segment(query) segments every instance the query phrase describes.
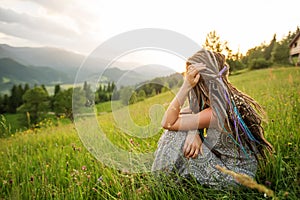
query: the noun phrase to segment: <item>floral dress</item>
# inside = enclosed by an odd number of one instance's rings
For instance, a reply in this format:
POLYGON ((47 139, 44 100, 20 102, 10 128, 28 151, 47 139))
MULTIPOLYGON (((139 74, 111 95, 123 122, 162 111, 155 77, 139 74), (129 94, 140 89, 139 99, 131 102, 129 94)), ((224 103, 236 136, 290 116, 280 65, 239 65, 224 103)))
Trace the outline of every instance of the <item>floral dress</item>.
POLYGON ((167 174, 174 172, 179 174, 181 176, 186 177, 193 176, 201 184, 220 188, 238 184, 232 176, 220 172, 215 166, 218 165, 226 168, 238 173, 246 174, 251 177, 254 177, 257 169, 257 161, 253 152, 246 148, 246 153, 242 152, 237 146, 234 140, 227 133, 221 133, 215 129, 207 129, 207 135, 202 145, 203 155, 199 154, 195 159, 190 158, 190 159, 185 158, 183 154, 183 148, 187 134, 196 134, 186 131, 170 131, 166 130, 161 137, 158 143, 158 147, 155 153, 155 159, 151 169, 153 173, 160 174, 156 172, 163 172, 167 174))

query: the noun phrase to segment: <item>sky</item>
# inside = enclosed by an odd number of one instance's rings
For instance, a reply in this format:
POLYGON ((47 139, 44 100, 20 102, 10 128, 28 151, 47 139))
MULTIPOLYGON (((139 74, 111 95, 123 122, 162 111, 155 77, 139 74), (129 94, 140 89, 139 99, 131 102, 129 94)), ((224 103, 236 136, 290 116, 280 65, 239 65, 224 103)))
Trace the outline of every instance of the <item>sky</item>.
POLYGON ((193 0, 182 1, 176 0, 153 0, 149 1, 135 0, 64 0, 60 1, 48 0, 0 0, 0 42, 14 46, 25 46, 36 47, 45 46, 58 47, 87 55, 93 51, 98 45, 112 37, 127 31, 142 28, 158 28, 171 30, 180 33, 202 45, 205 41, 206 34, 215 29, 222 41, 227 40, 230 47, 235 53, 238 49, 245 54, 247 50, 264 42, 269 42, 276 33, 279 40, 290 31, 295 31, 300 24, 300 0, 286 0, 282 1, 276 0, 193 0))

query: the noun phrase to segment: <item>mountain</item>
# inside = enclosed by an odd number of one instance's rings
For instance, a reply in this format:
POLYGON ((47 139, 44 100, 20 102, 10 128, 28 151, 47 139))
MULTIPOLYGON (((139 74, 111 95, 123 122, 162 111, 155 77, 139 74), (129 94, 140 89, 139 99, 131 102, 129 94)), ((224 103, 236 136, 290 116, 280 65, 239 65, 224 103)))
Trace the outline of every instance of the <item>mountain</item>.
POLYGON ((144 77, 148 77, 150 79, 154 79, 152 78, 166 76, 171 74, 176 73, 176 71, 165 66, 157 64, 148 64, 150 65, 145 65, 141 67, 139 67, 133 70, 137 73, 142 74, 143 74, 144 77))
POLYGON ((62 83, 70 82, 70 80, 68 76, 64 74, 49 67, 26 66, 19 63, 10 58, 3 58, 1 59, 0 60, 0 91, 8 90, 15 84, 21 84, 28 83, 32 85, 37 84, 43 84, 47 85, 51 84, 62 83))
MULTIPOLYGON (((24 82, 28 81, 31 83, 35 81, 48 85, 54 82, 73 83, 80 67, 87 57, 83 55, 62 49, 46 47, 13 47, 6 44, 0 44, 0 59, 4 59, 2 62, 1 72, 5 78, 1 80, 1 88, 4 84, 11 83, 6 76, 10 75, 10 80, 14 80, 13 82, 24 82), (4 69, 3 65, 15 66, 11 68, 6 66, 4 75, 4 69), (26 70, 26 75, 24 74, 22 70, 26 70), (29 76, 29 71, 31 71, 32 76, 29 76), (38 74, 40 74, 40 78, 37 78, 38 74), (63 78, 61 82, 59 78, 63 78), (10 59, 10 61, 6 60, 5 59, 10 59)), ((86 80, 94 80, 119 82, 118 86, 125 85, 132 85, 149 80, 158 76, 165 76, 174 73, 174 70, 169 70, 161 66, 155 65, 149 65, 130 70, 125 67, 130 67, 131 63, 126 63, 117 62, 113 68, 107 68, 105 59, 98 57, 89 57, 88 62, 85 62, 85 69, 80 71, 80 79, 76 82, 82 82, 86 80), (101 78, 96 76, 102 75, 101 78)), ((135 67, 137 63, 132 63, 135 67)))
POLYGON ((134 70, 121 70, 118 68, 110 68, 106 70, 105 70, 103 74, 103 77, 109 77, 110 81, 114 81, 116 84, 117 88, 120 88, 120 86, 133 85, 142 82, 151 78, 152 77, 148 77, 141 73, 137 72, 134 70))
POLYGON ((56 48, 42 47, 35 48, 27 47, 14 47, 4 44, 0 44, 0 58, 10 58, 14 60, 23 65, 30 66, 47 66, 62 72, 67 73, 70 78, 74 78, 76 74, 77 69, 81 64, 85 57, 82 55, 56 48))

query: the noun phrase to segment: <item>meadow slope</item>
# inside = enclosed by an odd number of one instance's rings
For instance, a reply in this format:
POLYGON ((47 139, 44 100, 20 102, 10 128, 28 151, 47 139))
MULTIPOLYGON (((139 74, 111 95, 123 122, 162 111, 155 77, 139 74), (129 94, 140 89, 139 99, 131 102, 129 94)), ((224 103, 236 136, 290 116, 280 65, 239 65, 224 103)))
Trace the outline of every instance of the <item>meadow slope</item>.
MULTIPOLYGON (((52 124, 46 121, 41 125, 43 128, 17 133, 6 139, 0 139, 0 199, 266 199, 262 193, 243 187, 238 189, 216 190, 199 185, 192 181, 188 181, 181 184, 170 182, 157 182, 149 172, 133 174, 105 166, 89 153, 82 143, 73 124, 52 124)), ((266 138, 273 144, 275 152, 268 160, 267 166, 258 170, 256 181, 272 189, 278 199, 297 199, 300 195, 300 155, 299 151, 300 137, 300 68, 290 67, 288 68, 275 68, 246 72, 230 77, 231 82, 241 90, 255 98, 264 108, 267 114, 267 120, 264 124, 266 138)), ((115 145, 127 151, 143 153, 154 151, 162 130, 153 126, 158 124, 163 112, 174 95, 171 91, 161 94, 113 112, 109 112, 108 103, 103 110, 98 110, 97 121, 109 140, 115 145), (123 126, 131 131, 138 131, 140 127, 147 125, 151 122, 151 116, 157 119, 149 128, 149 134, 153 129, 156 134, 149 138, 142 139, 125 134, 119 127, 123 126), (137 129, 132 130, 124 124, 120 125, 114 121, 116 116, 122 118, 122 109, 128 110, 129 116, 136 125, 137 129)))

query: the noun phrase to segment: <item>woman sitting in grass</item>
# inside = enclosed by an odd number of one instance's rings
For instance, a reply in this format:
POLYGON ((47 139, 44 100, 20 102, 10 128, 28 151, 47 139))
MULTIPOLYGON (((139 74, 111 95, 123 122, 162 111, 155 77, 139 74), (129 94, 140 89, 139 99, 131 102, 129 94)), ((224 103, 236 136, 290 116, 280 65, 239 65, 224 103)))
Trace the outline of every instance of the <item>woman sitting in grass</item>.
POLYGON ((200 184, 218 187, 225 187, 231 185, 237 185, 236 181, 230 176, 222 173, 215 167, 219 165, 235 172, 244 174, 254 177, 257 169, 258 161, 265 159, 266 156, 265 151, 272 151, 272 146, 264 137, 264 131, 261 125, 262 119, 261 115, 263 111, 260 105, 250 97, 236 89, 228 80, 229 67, 225 60, 225 56, 219 53, 203 50, 199 51, 187 60, 186 67, 186 73, 183 85, 181 87, 165 113, 162 122, 162 126, 166 130, 160 139, 158 144, 158 148, 155 153, 155 160, 152 167, 152 171, 164 172, 168 174, 174 172, 183 177, 194 177, 200 184), (181 108, 188 97, 189 107, 181 110, 181 108))

